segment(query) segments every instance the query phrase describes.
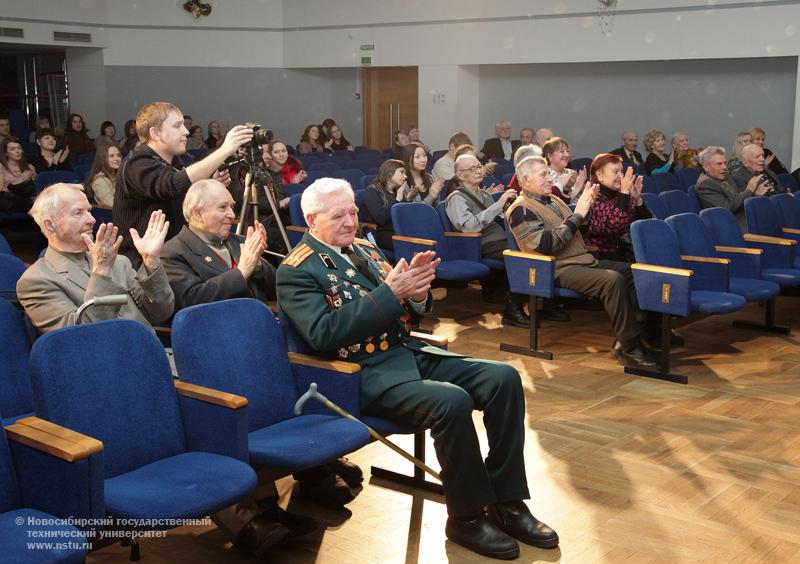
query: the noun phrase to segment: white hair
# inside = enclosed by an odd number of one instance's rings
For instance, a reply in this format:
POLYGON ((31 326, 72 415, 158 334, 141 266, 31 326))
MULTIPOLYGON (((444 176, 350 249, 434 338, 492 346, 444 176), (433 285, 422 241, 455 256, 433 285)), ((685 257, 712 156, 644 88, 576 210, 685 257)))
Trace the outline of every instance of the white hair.
POLYGON ((720 146, 709 146, 704 149, 698 156, 702 165, 706 165, 710 163, 713 156, 720 155, 726 158, 726 152, 724 148, 720 146))
POLYGON ((522 159, 516 164, 515 169, 516 174, 519 176, 530 173, 535 165, 539 165, 549 167, 548 163, 543 157, 539 156, 529 156, 522 159))
POLYGON ((43 230, 44 228, 43 221, 48 218, 55 219, 61 204, 61 195, 67 190, 75 190, 84 193, 81 184, 67 183, 56 183, 44 189, 36 198, 28 213, 32 216, 37 225, 43 230))
POLYGON ((511 126, 510 122, 506 120, 502 120, 498 122, 497 122, 495 126, 495 129, 496 133, 499 132, 499 129, 504 126, 511 126))
POLYGON ((323 200, 327 196, 341 191, 346 192, 355 200, 355 195, 349 182, 343 179, 333 178, 320 178, 314 182, 303 191, 301 201, 301 206, 304 216, 319 213, 325 211, 326 207, 323 200))
POLYGON ((519 147, 513 157, 513 163, 515 167, 520 162, 524 159, 533 156, 537 156, 541 157, 542 153, 542 150, 540 146, 533 144, 529 144, 527 145, 523 145, 519 147))
POLYGON ((203 205, 209 188, 217 185, 226 190, 227 190, 222 182, 214 179, 202 179, 191 185, 184 198, 182 206, 182 212, 186 221, 189 222, 194 209, 203 205))

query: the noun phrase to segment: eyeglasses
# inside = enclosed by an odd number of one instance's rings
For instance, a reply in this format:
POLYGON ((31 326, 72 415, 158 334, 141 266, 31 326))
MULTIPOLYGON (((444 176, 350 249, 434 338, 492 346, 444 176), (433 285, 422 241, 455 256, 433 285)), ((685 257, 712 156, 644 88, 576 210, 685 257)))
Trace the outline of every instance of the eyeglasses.
POLYGON ((484 165, 474 165, 474 166, 467 168, 461 169, 456 172, 467 172, 472 173, 481 171, 484 169, 484 165))

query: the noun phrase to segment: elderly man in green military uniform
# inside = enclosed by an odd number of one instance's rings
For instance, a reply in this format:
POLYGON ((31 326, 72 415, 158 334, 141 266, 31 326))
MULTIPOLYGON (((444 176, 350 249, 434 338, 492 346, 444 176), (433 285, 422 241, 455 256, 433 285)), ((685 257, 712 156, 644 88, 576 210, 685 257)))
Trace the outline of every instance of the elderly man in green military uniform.
POLYGON ((408 335, 411 325, 432 308, 429 290, 439 261, 432 252, 418 253, 409 264, 403 258, 392 268, 370 242, 355 238, 359 222, 353 192, 346 180, 320 178, 304 191, 301 206, 310 229, 277 271, 277 299, 292 326, 316 353, 326 357, 347 359, 360 365, 362 412, 430 430, 439 461, 449 515, 445 531, 449 539, 486 556, 515 559, 520 551, 515 538, 537 547, 552 548, 558 545, 558 536, 552 529, 532 516, 523 500, 529 497, 524 468, 524 397, 518 372, 508 364, 465 357, 417 342, 408 335), (483 410, 490 451, 484 461, 472 419, 472 409, 483 410))

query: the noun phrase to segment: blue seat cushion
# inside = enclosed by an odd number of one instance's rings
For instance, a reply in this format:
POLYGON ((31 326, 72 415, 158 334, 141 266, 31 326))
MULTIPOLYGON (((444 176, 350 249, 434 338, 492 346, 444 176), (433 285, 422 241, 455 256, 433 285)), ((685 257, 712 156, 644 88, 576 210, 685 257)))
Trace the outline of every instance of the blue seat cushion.
POLYGON ((17 509, 0 514, 0 558, 0 562, 16 563, 20 564, 27 563, 45 564, 54 563, 80 563, 84 561, 87 551, 81 548, 40 549, 28 547, 28 543, 36 542, 49 543, 71 543, 76 546, 88 541, 84 537, 78 534, 78 529, 68 524, 53 524, 28 526, 28 518, 51 520, 57 519, 53 515, 32 509, 17 509), (28 536, 28 531, 42 531, 44 536, 40 538, 28 536), (17 525, 17 519, 22 519, 23 525, 17 525))
POLYGON ((729 289, 731 293, 737 294, 743 296, 748 302, 753 301, 764 301, 773 297, 779 293, 780 287, 773 282, 762 280, 747 278, 731 277, 729 281, 729 289))
POLYGON ((292 470, 298 470, 318 465, 359 449, 370 441, 369 433, 363 424, 336 416, 316 414, 311 414, 290 418, 252 432, 248 436, 248 446, 251 465, 256 468, 270 468, 292 470))
POLYGON ((560 297, 581 299, 585 299, 587 298, 583 295, 570 289, 558 287, 554 287, 553 292, 554 296, 560 297))
POLYGON ((767 269, 762 269, 761 275, 762 279, 777 283, 782 286, 789 286, 800 285, 800 270, 790 269, 769 268, 767 269))
POLYGON ((205 516, 230 505, 247 495, 255 488, 257 480, 254 470, 244 462, 217 454, 202 452, 187 452, 156 461, 126 473, 104 480, 105 502, 108 515, 118 518, 163 518, 168 519, 189 518, 205 516))
POLYGON ((745 298, 739 295, 725 292, 720 292, 696 290, 691 292, 690 297, 690 307, 692 312, 712 315, 713 314, 724 314, 739 310, 746 304, 745 298))
POLYGON ((436 271, 436 277, 448 280, 467 280, 480 279, 489 275, 490 271, 489 267, 483 264, 471 261, 463 260, 449 260, 441 262, 436 271))
POLYGON ((362 416, 361 419, 368 425, 378 432, 384 435, 399 434, 413 434, 421 430, 417 428, 387 419, 371 416, 362 416))

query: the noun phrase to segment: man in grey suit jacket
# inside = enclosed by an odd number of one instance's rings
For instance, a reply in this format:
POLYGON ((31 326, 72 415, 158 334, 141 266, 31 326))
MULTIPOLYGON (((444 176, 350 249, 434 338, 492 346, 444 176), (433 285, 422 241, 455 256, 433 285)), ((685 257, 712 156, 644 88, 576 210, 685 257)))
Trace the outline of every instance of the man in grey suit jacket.
POLYGON ((183 214, 187 224, 179 234, 165 244, 162 254, 169 282, 175 295, 176 311, 193 305, 233 298, 250 297, 265 302, 275 299, 275 268, 260 256, 267 246, 267 234, 260 221, 255 228, 250 227, 246 238, 231 233, 231 225, 235 218, 232 196, 221 182, 210 179, 196 182, 188 190, 183 203, 183 214))
POLYGON ((752 176, 742 190, 727 179, 727 167, 726 154, 724 148, 716 146, 710 146, 700 153, 699 158, 704 171, 698 178, 695 189, 701 208, 721 207, 730 210, 736 218, 742 230, 746 231, 747 227, 744 209, 744 200, 750 197, 763 195, 770 191, 770 185, 766 182, 759 183, 760 176, 752 176))
POLYGON ((136 320, 148 326, 169 318, 173 311, 173 295, 160 259, 161 250, 168 227, 164 214, 159 210, 152 213, 146 232, 141 237, 135 228, 130 230, 134 245, 144 261, 138 271, 134 271, 129 260, 117 253, 123 238, 113 224, 101 224, 94 239, 91 232, 96 221, 90 212, 91 206, 79 185, 59 183, 45 189, 36 199, 30 212, 48 241, 47 253, 23 273, 17 285, 17 295, 34 325, 41 333, 75 324, 78 306, 93 298, 117 294, 128 294, 128 300, 124 305, 91 307, 85 311, 85 320, 90 321, 123 318, 136 320))

